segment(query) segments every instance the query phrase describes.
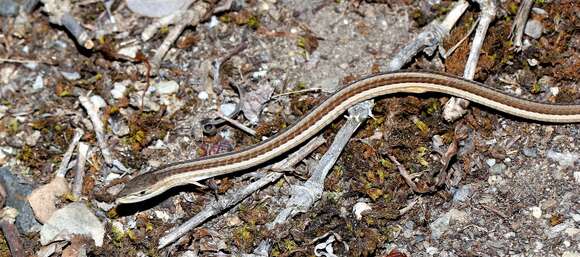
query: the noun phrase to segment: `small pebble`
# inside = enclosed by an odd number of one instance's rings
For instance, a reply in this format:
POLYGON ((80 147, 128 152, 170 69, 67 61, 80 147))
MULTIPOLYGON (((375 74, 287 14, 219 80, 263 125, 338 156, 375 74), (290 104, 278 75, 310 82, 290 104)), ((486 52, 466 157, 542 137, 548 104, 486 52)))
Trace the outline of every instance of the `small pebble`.
POLYGON ((267 70, 260 70, 252 73, 252 78, 255 79, 259 79, 265 77, 267 73, 267 70))
POLYGON ((503 237, 507 239, 517 236, 516 235, 514 232, 509 232, 503 235, 503 237))
POLYGON ((550 92, 553 96, 557 96, 559 93, 559 88, 557 87, 550 87, 550 92))
POLYGON ((540 219, 542 215, 542 211, 540 207, 536 206, 532 206, 534 207, 530 207, 531 214, 534 218, 539 219, 540 219))
POLYGON ((177 92, 179 88, 179 84, 175 81, 161 81, 158 83, 154 85, 156 86, 154 86, 159 94, 162 95, 168 95, 173 94, 177 92))
POLYGON ((111 95, 112 95, 114 99, 119 99, 123 97, 124 97, 127 88, 126 85, 122 82, 116 82, 115 84, 114 82, 113 88, 111 91, 111 95))
POLYGON ((498 163, 494 165, 490 168, 490 173, 494 175, 500 175, 504 173, 507 168, 507 165, 503 163, 498 163))
POLYGON ((212 17, 211 15, 210 21, 207 25, 208 28, 210 29, 218 25, 219 23, 219 21, 215 15, 213 15, 212 17))
POLYGON ((496 164, 496 160, 494 159, 487 159, 486 162, 486 164, 490 167, 494 166, 496 164))
POLYGON ((42 74, 38 74, 36 77, 34 82, 32 86, 33 91, 37 92, 44 88, 44 82, 42 74))
POLYGON ((230 116, 236 109, 237 104, 233 103, 225 103, 220 106, 220 110, 222 113, 223 114, 227 116, 230 116))
POLYGON ((371 206, 366 203, 362 202, 358 202, 360 203, 356 203, 353 207, 353 213, 354 213, 357 220, 361 220, 362 218, 362 214, 363 212, 372 210, 371 206))
POLYGON ((61 71, 61 73, 64 77, 66 79, 70 81, 72 81, 80 79, 80 74, 76 72, 69 72, 61 71))
POLYGON ((101 96, 97 95, 92 95, 90 98, 91 103, 98 109, 106 108, 107 104, 101 96))
POLYGON ((207 100, 209 97, 208 93, 204 91, 198 93, 198 98, 202 100, 207 100))
POLYGON ((532 9, 532 13, 533 12, 536 14, 545 16, 549 14, 543 9, 537 7, 533 7, 532 9))
POLYGON ((548 150, 546 154, 546 156, 550 159, 559 163, 559 165, 566 167, 574 167, 575 162, 580 158, 580 154, 576 153, 572 153, 568 152, 560 153, 553 150, 548 150))
POLYGON ((535 39, 537 39, 542 35, 543 29, 543 24, 539 21, 532 19, 533 20, 529 20, 526 24, 524 31, 525 34, 535 39))
POLYGON ((473 190, 473 186, 471 185, 465 185, 461 187, 453 192, 453 201, 456 202, 462 202, 468 199, 471 194, 472 194, 473 190))
POLYGON ((539 62, 537 59, 531 58, 532 59, 527 59, 528 64, 532 67, 536 66, 540 63, 539 62))
POLYGON ((137 53, 140 49, 140 46, 136 45, 133 45, 129 46, 119 49, 118 53, 132 58, 136 58, 137 53))
POLYGON ((33 146, 36 145, 41 136, 41 135, 40 131, 36 130, 32 133, 32 134, 25 139, 27 145, 33 146))
POLYGON ((537 149, 535 148, 530 148, 524 147, 523 150, 522 149, 524 155, 528 157, 537 157, 537 149))

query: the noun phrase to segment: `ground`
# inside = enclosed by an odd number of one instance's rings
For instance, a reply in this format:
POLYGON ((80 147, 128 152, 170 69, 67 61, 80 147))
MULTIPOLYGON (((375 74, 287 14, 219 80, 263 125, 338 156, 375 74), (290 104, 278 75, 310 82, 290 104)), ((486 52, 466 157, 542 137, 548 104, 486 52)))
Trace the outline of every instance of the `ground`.
MULTIPOLYGON (((341 85, 384 69, 397 51, 412 41, 424 25, 447 14, 451 1, 334 1, 266 0, 244 2, 239 10, 231 10, 207 16, 199 25, 187 28, 153 74, 150 86, 162 91, 161 85, 179 85, 174 92, 152 94, 143 106, 138 103, 147 85, 147 66, 143 59, 130 61, 111 55, 132 44, 142 51, 145 60, 150 60, 172 26, 165 26, 153 39, 143 43, 140 33, 156 19, 139 17, 122 4, 112 7, 119 31, 96 38, 94 50, 82 49, 62 27, 50 24, 46 13, 36 8, 24 21, 11 17, 0 20, 3 32, 0 56, 16 60, 37 60, 37 65, 8 62, 0 63, 1 87, 0 141, 3 165, 24 183, 37 187, 52 180, 77 127, 86 131, 81 140, 91 147, 81 198, 59 197, 58 207, 73 201, 84 201, 106 226, 104 247, 90 247, 90 256, 184 256, 252 253, 261 241, 270 241, 270 256, 313 256, 315 246, 327 239, 313 240, 332 231, 339 240, 331 245, 338 256, 395 256, 393 249, 412 256, 580 256, 580 124, 548 124, 519 119, 472 103, 466 116, 450 124, 440 116, 448 96, 438 94, 388 97, 376 99, 373 115, 355 134, 325 181, 325 193, 312 209, 271 230, 266 227, 284 206, 291 185, 302 183, 310 172, 304 163, 280 180, 206 222, 171 246, 157 250, 157 239, 192 216, 218 195, 251 183, 238 174, 206 181, 210 189, 187 187, 137 209, 112 209, 106 203, 117 191, 117 176, 103 173, 103 163, 93 126, 79 100, 79 95, 99 95, 106 104, 101 110, 107 141, 114 157, 134 172, 168 162, 231 151, 259 142, 262 136, 270 136, 294 122, 341 85), (236 86, 256 97, 247 101, 252 105, 236 119, 258 131, 255 137, 227 125, 215 136, 201 133, 201 120, 215 117, 214 112, 222 103, 238 102, 236 86), (393 156, 411 173, 418 176, 414 181, 426 190, 422 193, 412 192, 389 157, 393 156), (456 138, 460 147, 448 170, 443 170, 439 148, 446 150, 456 138), (212 77, 211 62, 231 53, 231 58, 222 64, 219 80, 212 77), (358 202, 372 207, 358 220, 352 210, 358 202), (113 93, 120 83, 128 89, 118 97, 113 93), (415 200, 415 205, 402 215, 398 212, 415 200), (243 42, 245 49, 235 51, 243 42)), ((543 25, 543 33, 521 51, 514 50, 509 34, 519 1, 503 1, 485 42, 475 79, 507 93, 542 102, 580 104, 580 16, 580 6, 574 2, 536 1, 530 17, 543 25)), ((420 54, 404 68, 461 74, 471 45, 466 40, 448 59, 420 54)), ((481 11, 475 6, 469 9, 441 46, 448 50, 467 34, 481 11)), ((71 13, 91 30, 102 29, 98 17, 104 10, 100 2, 76 6, 71 13)), ((30 255, 41 249, 38 233, 33 229, 22 234, 30 255)), ((337 120, 322 133, 330 143, 344 120, 337 120)), ((304 162, 312 162, 323 154, 329 143, 304 162)), ((3 256, 8 254, 6 247, 0 247, 3 256)), ((74 171, 66 177, 72 183, 74 171)))

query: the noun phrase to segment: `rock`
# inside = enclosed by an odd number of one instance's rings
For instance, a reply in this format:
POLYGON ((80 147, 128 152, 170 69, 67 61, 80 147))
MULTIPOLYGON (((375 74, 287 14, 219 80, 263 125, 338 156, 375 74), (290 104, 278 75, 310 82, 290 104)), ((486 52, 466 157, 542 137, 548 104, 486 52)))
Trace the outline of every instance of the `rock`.
POLYGON ((567 167, 573 167, 576 161, 580 158, 580 154, 567 152, 565 153, 560 153, 553 150, 548 150, 546 156, 550 159, 559 163, 560 166, 567 167))
POLYGON ((525 34, 535 39, 537 39, 542 35, 543 31, 543 25, 540 21, 532 19, 526 23, 526 25, 524 31, 525 34))
POLYGON ((42 245, 46 245, 52 242, 62 240, 69 240, 75 235, 84 235, 88 236, 94 240, 97 247, 102 247, 105 230, 104 226, 88 207, 86 207, 84 203, 76 202, 67 205, 54 213, 41 229, 40 234, 40 241, 42 245))
POLYGON ((120 99, 124 97, 127 89, 127 85, 129 84, 129 81, 123 81, 121 82, 116 82, 113 84, 113 88, 111 91, 111 95, 116 99, 120 99))
POLYGON ((562 256, 563 257, 580 257, 580 253, 575 251, 567 251, 563 253, 562 256))
POLYGON ((109 120, 109 124, 111 125, 112 132, 116 135, 120 137, 126 136, 127 135, 130 133, 130 129, 128 125, 121 119, 114 119, 110 118, 109 120))
POLYGON ((437 240, 449 229, 449 225, 453 222, 463 223, 467 222, 468 216, 466 212, 460 211, 456 209, 451 209, 446 213, 442 215, 429 225, 431 231, 431 235, 432 239, 437 240))
POLYGON ((132 58, 136 58, 137 53, 140 49, 140 46, 136 45, 133 45, 125 47, 119 49, 118 53, 129 57, 132 58))
POLYGON ((177 93, 177 92, 179 88, 179 84, 175 81, 161 81, 153 86, 155 87, 155 88, 158 94, 159 93, 161 95, 168 95, 172 94, 177 93))
POLYGON ((353 213, 354 213, 357 220, 361 220, 362 218, 362 214, 363 212, 372 210, 371 206, 366 203, 362 202, 357 202, 353 207, 353 213))
POLYGON ((6 191, 6 206, 15 208, 18 212, 15 223, 19 230, 25 233, 33 232, 34 228, 41 225, 35 219, 32 209, 29 204, 23 196, 29 195, 32 191, 32 186, 19 182, 17 177, 13 175, 9 169, 5 168, 0 168, 0 183, 6 191))
POLYGON ((104 109, 107 105, 107 104, 103 98, 101 96, 97 95, 92 95, 90 98, 91 103, 99 110, 104 109))
POLYGON ((462 202, 466 200, 470 197, 473 192, 473 186, 471 185, 465 185, 460 188, 454 191, 453 194, 453 201, 456 202, 462 202))
POLYGON ((528 64, 532 67, 536 66, 540 63, 539 62, 538 60, 534 58, 529 58, 531 59, 527 59, 528 64))
POLYGON ((220 105, 220 109, 221 113, 227 116, 229 116, 233 113, 235 112, 237 105, 236 103, 227 103, 220 105))
POLYGON ((493 175, 500 175, 504 173, 507 168, 507 165, 503 163, 498 163, 494 165, 490 168, 490 173, 493 175))
POLYGON ((534 206, 529 208, 531 212, 531 214, 534 218, 539 219, 540 219, 542 215, 542 211, 540 207, 536 206, 534 206))
POLYGON ((525 156, 530 157, 537 157, 537 150, 536 148, 532 148, 524 147, 522 151, 525 156))
POLYGON ((74 81, 80 79, 81 77, 79 73, 77 72, 70 72, 63 71, 59 72, 64 76, 64 78, 70 81, 74 81))
POLYGON ((189 5, 194 1, 192 0, 127 0, 127 7, 132 11, 138 14, 143 16, 157 18, 167 16, 175 13, 179 11, 188 9, 189 5))
POLYGON ((494 159, 488 159, 485 161, 488 166, 491 167, 495 165, 496 164, 496 160, 494 159))
POLYGON ((203 91, 199 92, 197 97, 201 100, 207 100, 209 97, 208 93, 206 91, 203 91))
POLYGON ((28 201, 32 208, 37 219, 42 223, 46 223, 56 210, 56 203, 59 197, 68 192, 69 190, 67 181, 61 177, 55 177, 50 183, 41 186, 35 189, 28 197, 28 201))
POLYGON ((25 138, 25 143, 28 145, 33 146, 37 143, 41 136, 41 135, 40 131, 35 130, 31 135, 25 138))
POLYGON ((34 92, 37 92, 43 89, 44 87, 44 83, 43 76, 42 74, 38 74, 35 79, 34 83, 32 84, 32 88, 34 92))

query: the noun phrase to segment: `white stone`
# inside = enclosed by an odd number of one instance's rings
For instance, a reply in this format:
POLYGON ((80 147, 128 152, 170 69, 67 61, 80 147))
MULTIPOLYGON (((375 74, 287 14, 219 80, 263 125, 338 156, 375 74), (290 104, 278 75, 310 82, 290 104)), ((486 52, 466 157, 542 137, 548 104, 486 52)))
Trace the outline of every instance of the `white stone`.
POLYGON ((139 51, 140 47, 141 46, 136 45, 132 45, 130 46, 124 47, 120 49, 119 49, 118 53, 129 57, 132 58, 136 58, 137 52, 139 51))
POLYGON ((36 77, 34 82, 32 86, 33 91, 39 91, 44 88, 44 83, 43 76, 42 74, 38 74, 36 77))
POLYGON ((542 215, 542 211, 540 207, 536 206, 534 206, 529 208, 531 212, 531 214, 534 218, 539 219, 540 219, 542 215))
POLYGON ((580 253, 575 251, 567 251, 563 253, 562 256, 563 257, 580 257, 580 253))
POLYGON ((72 81, 80 79, 81 76, 80 75, 78 72, 69 72, 61 71, 61 73, 67 80, 72 81))
POLYGON ((572 152, 565 152, 561 153, 550 149, 550 150, 547 151, 546 156, 550 159, 559 163, 560 166, 569 167, 574 167, 575 162, 580 158, 580 154, 572 152))
POLYGON ((209 98, 209 96, 207 92, 206 91, 202 91, 200 92, 199 92, 197 97, 201 100, 205 100, 209 98))
POLYGON ((564 233, 568 235, 568 236, 573 238, 574 237, 580 233, 580 229, 573 227, 569 227, 564 230, 564 233))
POLYGON ((542 35, 543 29, 543 25, 540 21, 532 19, 526 23, 526 25, 524 31, 525 34, 535 39, 537 39, 542 35))
POLYGON ((235 109, 236 111, 237 104, 233 103, 225 103, 220 106, 220 109, 221 113, 227 116, 229 116, 234 113, 235 109))
POLYGON ((157 92, 161 95, 168 95, 173 94, 177 92, 179 88, 179 84, 175 81, 161 81, 158 83, 154 85, 156 86, 154 86, 157 92))
POLYGON ((553 96, 557 96, 559 93, 559 87, 550 87, 550 92, 553 96))
POLYGON ((363 212, 372 210, 372 207, 366 203, 362 202, 357 202, 353 207, 353 212, 357 220, 361 220, 362 218, 362 214, 363 212))
POLYGON ((111 91, 111 95, 112 95, 114 99, 118 99, 123 98, 127 89, 126 85, 120 82, 116 82, 115 84, 114 82, 113 88, 111 91))
POLYGON ((32 146, 36 145, 41 136, 41 135, 40 131, 35 130, 31 135, 25 138, 26 144, 32 146))
POLYGON ((90 98, 91 103, 99 110, 104 108, 108 105, 107 104, 103 98, 101 96, 97 95, 92 95, 90 98))
POLYGON ((102 246, 105 232, 105 226, 93 213, 85 204, 78 202, 74 202, 54 212, 50 218, 42 227, 40 231, 40 241, 43 246, 55 241, 66 240, 71 238, 75 235, 86 235, 90 237, 95 241, 95 245, 98 247, 102 246))

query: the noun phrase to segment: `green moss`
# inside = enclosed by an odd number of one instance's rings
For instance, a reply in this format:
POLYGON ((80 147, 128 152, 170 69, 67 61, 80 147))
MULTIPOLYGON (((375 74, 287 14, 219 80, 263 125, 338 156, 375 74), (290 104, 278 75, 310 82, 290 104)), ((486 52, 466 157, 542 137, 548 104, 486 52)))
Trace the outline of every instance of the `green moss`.
POLYGON ((260 22, 259 18, 255 16, 252 16, 248 19, 247 24, 250 28, 255 29, 259 28, 260 24, 260 22))
POLYGON ((392 170, 396 168, 395 164, 393 164, 390 160, 386 159, 381 159, 380 162, 381 166, 382 166, 390 170, 392 170))
POLYGON ((422 147, 417 148, 417 152, 418 152, 417 156, 417 160, 419 164, 425 167, 429 167, 429 163, 425 158, 426 153, 430 152, 429 151, 426 147, 420 146, 422 147))
POLYGON ((13 135, 19 132, 20 128, 20 124, 19 121, 15 118, 14 118, 10 120, 8 126, 8 130, 9 134, 13 135))
POLYGON ((431 101, 426 111, 427 113, 428 114, 432 115, 430 114, 437 113, 439 111, 441 106, 439 101, 431 101))
POLYGON ((111 226, 111 233, 112 233, 111 237, 114 245, 118 247, 122 247, 123 245, 122 243, 125 237, 125 235, 124 231, 120 229, 115 226, 111 226))
POLYGON ((22 149, 17 156, 17 159, 23 162, 28 163, 34 160, 34 153, 33 149, 29 146, 28 145, 24 145, 22 149))
POLYGON ((416 126, 421 132, 421 133, 425 135, 428 134, 429 130, 429 128, 427 124, 422 121, 418 119, 414 120, 414 122, 416 126))
POLYGON ((284 247, 286 251, 292 251, 298 248, 297 243, 292 240, 290 240, 286 239, 285 241, 284 239, 283 245, 284 243, 284 247))
POLYGON ((0 257, 8 257, 12 256, 8 245, 5 239, 3 234, 1 232, 0 234, 0 257))
POLYGON ((533 94, 537 94, 541 92, 541 87, 539 83, 534 83, 531 88, 530 91, 533 94))

